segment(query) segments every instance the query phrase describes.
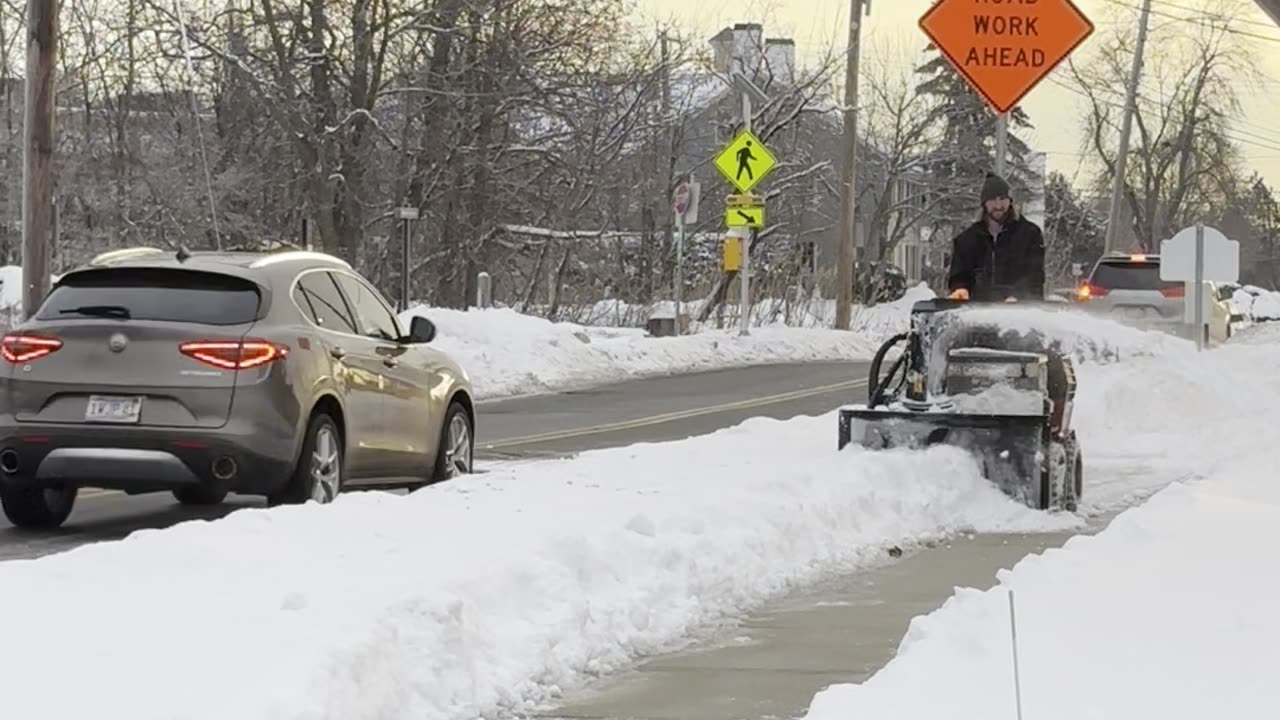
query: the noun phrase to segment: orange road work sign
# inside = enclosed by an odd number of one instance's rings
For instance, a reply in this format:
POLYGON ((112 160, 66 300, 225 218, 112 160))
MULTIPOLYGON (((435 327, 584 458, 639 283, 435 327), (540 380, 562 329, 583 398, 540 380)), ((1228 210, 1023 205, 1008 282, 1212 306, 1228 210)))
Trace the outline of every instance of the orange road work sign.
POLYGON ((1094 25, 1071 0, 940 0, 920 18, 919 26, 956 69, 997 113, 1007 113, 1093 32, 1094 25))

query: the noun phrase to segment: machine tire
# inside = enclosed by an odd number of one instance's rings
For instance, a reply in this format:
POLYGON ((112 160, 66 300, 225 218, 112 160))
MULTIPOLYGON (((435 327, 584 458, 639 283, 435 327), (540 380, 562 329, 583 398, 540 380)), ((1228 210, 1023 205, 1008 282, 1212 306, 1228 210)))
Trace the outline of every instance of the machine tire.
POLYGON ((228 494, 227 490, 219 490, 202 486, 190 486, 175 489, 172 493, 174 497, 180 504, 188 506, 210 506, 217 505, 223 502, 228 494))
POLYGON ((1083 485, 1084 473, 1082 453, 1077 444, 1075 452, 1074 464, 1074 494, 1077 501, 1083 499, 1083 485))
POLYGON ((47 530, 59 528, 72 513, 78 493, 78 486, 68 488, 10 488, 0 489, 0 503, 8 520, 17 528, 32 530, 47 530))

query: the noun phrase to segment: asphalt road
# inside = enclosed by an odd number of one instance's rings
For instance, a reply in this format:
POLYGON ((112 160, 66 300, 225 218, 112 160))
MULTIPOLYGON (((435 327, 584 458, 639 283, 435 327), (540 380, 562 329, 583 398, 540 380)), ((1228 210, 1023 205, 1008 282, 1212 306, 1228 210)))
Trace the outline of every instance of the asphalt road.
MULTIPOLYGON (((676 439, 713 432, 756 416, 781 418, 826 413, 841 404, 864 399, 867 363, 809 363, 761 366, 637 380, 571 392, 486 402, 479 404, 476 449, 478 470, 488 461, 565 455, 588 449, 676 439)), ((189 520, 215 520, 244 507, 263 507, 261 500, 233 498, 220 507, 195 509, 178 505, 168 493, 131 496, 93 489, 82 490, 74 513, 58 532, 35 534, 16 530, 0 517, 0 560, 37 557, 89 543, 122 538, 137 530, 161 528, 189 520)))

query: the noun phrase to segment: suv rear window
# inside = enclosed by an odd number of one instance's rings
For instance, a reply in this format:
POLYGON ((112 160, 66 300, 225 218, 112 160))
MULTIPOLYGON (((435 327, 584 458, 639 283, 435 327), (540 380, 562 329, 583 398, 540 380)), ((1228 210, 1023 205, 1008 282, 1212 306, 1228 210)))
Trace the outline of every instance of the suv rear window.
POLYGON ((1181 285, 1180 283, 1161 280, 1159 270, 1160 266, 1158 262, 1145 261, 1141 262, 1126 261, 1118 263, 1102 263, 1097 266, 1090 281, 1095 286, 1111 290, 1145 290, 1156 291, 1181 285))
POLYGON ((161 268, 123 268, 82 271, 66 276, 46 299, 36 316, 40 321, 84 317, 126 317, 139 320, 197 323, 212 325, 233 325, 251 322, 257 317, 260 300, 258 289, 252 282, 231 276, 207 272, 161 268))

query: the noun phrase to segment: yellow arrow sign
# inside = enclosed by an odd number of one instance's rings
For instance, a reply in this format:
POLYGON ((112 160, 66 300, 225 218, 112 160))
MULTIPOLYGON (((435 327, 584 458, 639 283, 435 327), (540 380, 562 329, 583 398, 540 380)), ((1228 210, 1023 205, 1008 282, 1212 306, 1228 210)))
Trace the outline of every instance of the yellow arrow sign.
POLYGON ((750 131, 743 131, 728 144, 715 159, 714 164, 726 179, 742 193, 747 193, 767 175, 776 164, 776 160, 766 146, 750 131))
POLYGON ((764 222, 764 207, 730 207, 726 209, 726 225, 729 227, 751 227, 758 228, 763 226, 764 222))

